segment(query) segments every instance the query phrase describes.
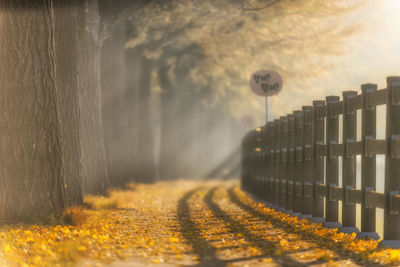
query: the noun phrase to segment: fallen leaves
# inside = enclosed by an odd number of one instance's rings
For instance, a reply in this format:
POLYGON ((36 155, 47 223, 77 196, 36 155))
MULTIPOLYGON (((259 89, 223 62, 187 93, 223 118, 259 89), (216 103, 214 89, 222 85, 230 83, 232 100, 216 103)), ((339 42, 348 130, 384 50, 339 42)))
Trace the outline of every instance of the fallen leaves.
POLYGON ((358 263, 373 262, 384 264, 400 264, 400 250, 381 250, 377 248, 378 242, 370 240, 358 240, 355 235, 344 234, 270 209, 252 199, 236 186, 232 191, 239 201, 250 207, 248 211, 230 198, 228 189, 232 184, 220 182, 196 182, 176 181, 159 183, 152 185, 131 185, 125 190, 111 190, 108 197, 89 196, 85 200, 92 209, 73 208, 66 211, 63 221, 68 221, 69 225, 7 225, 0 227, 0 266, 71 266, 75 264, 81 266, 101 263, 105 264, 118 260, 140 259, 147 263, 155 264, 162 263, 191 265, 209 261, 219 261, 231 264, 242 264, 256 265, 293 262, 306 263, 311 262, 336 264, 339 256, 358 263), (194 194, 187 194, 192 190, 194 194))
POLYGON ((106 263, 135 256, 139 256, 160 262, 164 261, 160 255, 173 251, 177 253, 166 256, 171 262, 172 257, 180 260, 182 251, 190 249, 186 244, 180 243, 179 226, 176 217, 176 203, 190 184, 180 186, 172 183, 168 186, 158 186, 169 190, 161 190, 156 194, 161 198, 170 198, 169 193, 175 188, 173 199, 169 199, 170 203, 159 204, 154 197, 154 188, 147 186, 131 185, 126 191, 114 190, 109 192, 109 197, 88 196, 85 200, 93 209, 75 208, 67 210, 62 218, 72 225, 57 225, 53 226, 37 225, 8 225, 0 228, 0 266, 47 266, 71 264, 79 262, 102 262, 106 263), (170 246, 171 242, 177 243, 172 250, 170 246), (133 186, 138 187, 133 191, 133 186), (134 207, 137 203, 139 208, 134 207))
MULTIPOLYGON (((267 219, 269 218, 273 220, 276 224, 280 224, 284 228, 288 228, 294 232, 306 236, 310 236, 312 241, 324 247, 333 248, 337 251, 342 252, 343 255, 348 255, 349 252, 355 255, 360 255, 362 261, 367 261, 382 264, 400 264, 400 249, 378 249, 379 242, 374 240, 357 239, 355 234, 338 233, 336 229, 327 229, 318 224, 312 223, 307 220, 301 220, 296 217, 292 217, 286 214, 268 208, 263 204, 256 202, 243 192, 237 187, 234 189, 235 193, 240 199, 242 201, 256 210, 260 211, 265 214, 267 219)), ((330 258, 326 254, 321 257, 324 259, 330 258)))

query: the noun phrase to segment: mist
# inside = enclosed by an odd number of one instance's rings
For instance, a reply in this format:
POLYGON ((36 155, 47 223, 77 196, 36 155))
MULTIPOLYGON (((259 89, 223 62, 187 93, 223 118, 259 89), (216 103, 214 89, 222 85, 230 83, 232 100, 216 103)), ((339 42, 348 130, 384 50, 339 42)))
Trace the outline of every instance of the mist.
MULTIPOLYGON (((141 7, 112 27, 105 24, 108 30, 102 50, 102 71, 103 119, 110 180, 123 183, 131 179, 144 182, 181 178, 188 179, 199 179, 226 174, 233 177, 238 175, 238 156, 233 162, 227 163, 238 149, 241 139, 247 131, 266 119, 262 115, 264 108, 261 100, 251 95, 248 85, 248 80, 252 72, 260 68, 274 68, 280 71, 289 85, 298 77, 303 80, 321 74, 329 68, 331 58, 342 54, 341 47, 346 39, 358 30, 358 24, 347 24, 345 17, 358 9, 357 2, 337 6, 334 12, 331 4, 319 5, 317 13, 303 18, 292 18, 287 10, 306 13, 310 4, 304 1, 294 4, 281 3, 267 8, 260 6, 249 8, 233 1, 194 3, 172 2, 153 2, 141 7), (298 70, 292 55, 301 58, 319 54, 322 47, 330 47, 320 59, 310 62, 302 71, 298 70), (307 46, 307 37, 311 34, 320 44, 312 48, 307 46), (309 24, 319 19, 322 24, 309 24), (328 34, 325 28, 335 27, 328 34), (321 18, 319 14, 324 14, 327 18, 321 18)), ((273 97, 272 114, 277 114, 273 97)), ((289 108, 293 104, 289 103, 284 108, 289 108)))

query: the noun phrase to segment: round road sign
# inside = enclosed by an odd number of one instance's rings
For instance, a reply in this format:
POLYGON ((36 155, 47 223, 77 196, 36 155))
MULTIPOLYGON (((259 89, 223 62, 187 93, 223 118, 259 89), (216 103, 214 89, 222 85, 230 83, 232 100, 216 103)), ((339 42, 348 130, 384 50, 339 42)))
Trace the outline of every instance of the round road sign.
POLYGON ((250 87, 252 91, 256 94, 260 96, 271 96, 276 94, 280 92, 282 88, 283 82, 281 75, 277 72, 272 70, 259 70, 252 75, 250 81, 250 87))

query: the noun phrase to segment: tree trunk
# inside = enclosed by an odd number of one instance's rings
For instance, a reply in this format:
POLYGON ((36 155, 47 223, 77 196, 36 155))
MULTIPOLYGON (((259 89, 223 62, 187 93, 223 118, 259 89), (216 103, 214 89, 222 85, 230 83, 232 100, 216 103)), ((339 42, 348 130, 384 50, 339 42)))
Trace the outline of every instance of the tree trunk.
POLYGON ((54 22, 54 45, 57 52, 55 58, 58 100, 57 103, 59 118, 61 122, 61 140, 63 155, 63 168, 65 179, 66 205, 68 206, 81 204, 83 200, 83 187, 82 166, 80 162, 81 155, 80 140, 80 133, 78 95, 77 71, 79 42, 78 41, 78 25, 79 21, 78 14, 79 14, 77 0, 66 0, 57 2, 53 10, 54 22))
POLYGON ((195 44, 191 44, 180 48, 173 45, 169 45, 163 48, 163 52, 159 60, 158 74, 159 84, 162 89, 161 98, 161 123, 160 146, 160 178, 166 180, 191 176, 193 172, 190 163, 191 159, 194 160, 192 147, 192 143, 194 136, 193 132, 195 127, 193 119, 194 111, 198 102, 194 99, 193 94, 188 94, 186 90, 181 90, 191 84, 183 77, 190 76, 190 72, 193 64, 188 64, 187 56, 195 61, 201 59, 201 48, 195 44), (169 73, 174 68, 174 80, 172 83, 169 73), (174 65, 167 63, 170 58, 176 58, 174 65))
POLYGON ((156 180, 155 153, 155 141, 153 127, 153 119, 151 105, 151 86, 150 88, 152 69, 153 71, 152 61, 143 56, 142 48, 130 48, 126 50, 126 62, 128 73, 126 77, 126 93, 125 98, 127 102, 126 105, 130 111, 129 118, 131 120, 130 125, 134 125, 132 140, 134 141, 134 152, 135 172, 134 179, 138 182, 153 182, 156 180))
POLYGON ((132 147, 134 135, 133 130, 133 112, 130 112, 133 103, 129 103, 126 97, 126 83, 125 44, 127 40, 127 33, 126 24, 121 23, 115 27, 103 44, 102 51, 101 75, 102 97, 104 132, 108 164, 108 172, 111 184, 118 185, 123 184, 134 178, 134 163, 133 156, 134 152, 132 147))
POLYGON ((152 61, 143 56, 141 56, 139 60, 140 64, 140 73, 139 71, 140 79, 136 99, 136 123, 137 121, 136 135, 137 141, 135 163, 136 169, 135 179, 140 182, 145 182, 150 183, 156 180, 155 173, 154 140, 154 132, 152 128, 151 92, 151 76, 153 68, 152 65, 152 61))
POLYGON ((62 62, 64 53, 74 52, 74 31, 70 23, 75 23, 70 9, 58 9, 58 5, 51 1, 37 1, 27 4, 26 0, 0 0, 0 52, 1 56, 0 73, 1 102, 0 107, 0 167, 0 218, 8 220, 32 220, 46 217, 53 213, 61 211, 66 205, 81 203, 79 169, 76 160, 69 161, 75 156, 79 159, 79 148, 76 144, 77 140, 76 123, 78 116, 76 105, 76 88, 73 78, 68 84, 61 84, 69 79, 76 70, 73 63, 62 62), (57 42, 71 37, 72 43, 69 52, 64 50, 57 42), (64 92, 67 85, 71 86, 70 92, 64 92), (73 194, 68 188, 74 188, 78 191, 73 194), (64 32, 57 32, 60 27, 64 32))
POLYGON ((83 167, 84 187, 85 193, 98 194, 104 194, 109 184, 107 172, 107 163, 105 151, 102 120, 101 109, 100 65, 100 52, 102 39, 100 33, 100 19, 97 0, 86 0, 81 2, 80 7, 81 16, 79 38, 80 37, 78 54, 79 62, 77 76, 78 74, 79 101, 81 129, 81 151, 82 155, 81 160, 83 167))
POLYGON ((180 135, 176 136, 180 141, 180 150, 178 154, 179 165, 178 171, 181 177, 185 177, 187 179, 192 179, 198 176, 197 168, 198 164, 196 160, 196 151, 195 147, 196 143, 196 111, 198 104, 199 100, 191 95, 185 96, 180 96, 179 119, 179 124, 178 129, 180 130, 175 133, 180 135))
POLYGON ((159 83, 162 89, 161 98, 161 119, 160 154, 160 180, 171 180, 180 177, 179 166, 180 163, 178 157, 179 157, 180 149, 182 148, 179 136, 180 114, 179 115, 180 100, 169 79, 168 74, 169 69, 168 66, 163 65, 159 67, 158 72, 159 83))

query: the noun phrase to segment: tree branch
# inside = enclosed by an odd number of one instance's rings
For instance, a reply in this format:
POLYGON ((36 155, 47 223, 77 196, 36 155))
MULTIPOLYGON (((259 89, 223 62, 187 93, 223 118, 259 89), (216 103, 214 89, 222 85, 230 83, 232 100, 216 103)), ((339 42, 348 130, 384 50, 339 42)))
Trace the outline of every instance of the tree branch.
POLYGON ((99 3, 99 11, 101 19, 101 26, 102 30, 101 35, 103 39, 106 39, 112 31, 122 23, 124 23, 132 14, 132 13, 136 12, 140 10, 151 3, 152 3, 152 0, 100 0, 99 3))
POLYGON ((261 7, 256 7, 246 8, 243 3, 243 1, 241 2, 242 10, 247 11, 257 11, 265 9, 270 7, 278 3, 279 2, 281 1, 279 0, 275 0, 271 2, 266 4, 265 6, 261 7))

